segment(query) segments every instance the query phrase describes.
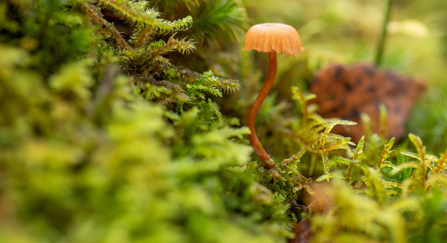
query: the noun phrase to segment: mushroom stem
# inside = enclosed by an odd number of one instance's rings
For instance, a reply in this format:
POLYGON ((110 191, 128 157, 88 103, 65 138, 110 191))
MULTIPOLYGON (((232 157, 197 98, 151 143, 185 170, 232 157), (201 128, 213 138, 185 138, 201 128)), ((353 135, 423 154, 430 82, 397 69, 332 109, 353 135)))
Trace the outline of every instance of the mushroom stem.
POLYGON ((276 75, 277 69, 277 57, 276 52, 272 51, 268 53, 269 59, 269 70, 267 78, 260 92, 252 106, 249 112, 247 120, 247 125, 251 132, 248 136, 250 142, 256 153, 261 160, 268 169, 271 169, 275 167, 275 165, 268 153, 265 150, 259 140, 256 134, 255 125, 255 120, 259 109, 266 98, 272 86, 273 86, 276 75))

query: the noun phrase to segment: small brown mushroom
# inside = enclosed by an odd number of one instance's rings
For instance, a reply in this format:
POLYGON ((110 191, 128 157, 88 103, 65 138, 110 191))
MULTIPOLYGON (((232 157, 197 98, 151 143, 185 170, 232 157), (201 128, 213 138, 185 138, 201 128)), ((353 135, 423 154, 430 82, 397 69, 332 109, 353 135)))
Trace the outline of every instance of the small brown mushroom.
POLYGON ((277 68, 277 53, 284 54, 291 56, 295 56, 299 55, 299 51, 305 50, 301 43, 301 42, 298 32, 292 27, 288 25, 277 23, 266 23, 252 26, 246 34, 244 41, 244 46, 243 50, 247 51, 254 50, 261 52, 267 52, 269 57, 269 70, 267 78, 259 94, 249 112, 247 120, 247 125, 252 133, 248 136, 251 144, 258 156, 267 168, 271 169, 275 167, 275 164, 258 139, 255 130, 255 119, 259 109, 267 96, 275 80, 277 68))

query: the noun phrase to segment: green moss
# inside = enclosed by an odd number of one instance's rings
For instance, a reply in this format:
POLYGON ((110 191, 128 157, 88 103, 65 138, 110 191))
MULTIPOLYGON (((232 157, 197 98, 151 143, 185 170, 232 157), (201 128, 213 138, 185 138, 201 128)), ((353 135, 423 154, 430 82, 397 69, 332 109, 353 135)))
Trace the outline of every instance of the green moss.
POLYGON ((159 18, 159 14, 149 8, 148 2, 108 1, 95 5, 81 1, 64 3, 55 0, 50 2, 40 1, 9 1, 1 4, 1 17, 8 20, 2 27, 0 86, 0 99, 3 104, 0 119, 0 225, 0 242, 7 242, 233 242, 243 238, 245 242, 275 242, 288 235, 286 222, 279 216, 287 209, 268 190, 256 182, 253 169, 247 167, 251 151, 242 138, 249 130, 232 126, 231 119, 222 115, 217 104, 205 96, 211 95, 222 96, 222 90, 237 82, 218 78, 211 72, 200 74, 171 64, 163 55, 175 51, 184 53, 195 48, 193 43, 184 38, 175 39, 176 32, 188 29, 192 24, 192 17, 172 22, 159 18), (137 32, 127 41, 100 11, 107 8, 136 26, 137 32), (177 102, 186 104, 179 114, 155 101, 163 103, 177 102), (171 35, 167 41, 162 38, 167 34, 171 35))
MULTIPOLYGON (((432 134, 439 140, 443 130, 427 132, 420 137, 411 134, 408 141, 396 145, 394 139, 384 140, 386 130, 379 135, 367 132, 357 145, 344 137, 331 133, 334 126, 354 124, 340 119, 322 119, 307 102, 315 97, 294 87, 290 92, 292 96, 280 102, 280 93, 267 98, 257 121, 260 137, 276 162, 275 169, 267 170, 253 159, 253 151, 246 138, 249 129, 240 125, 262 75, 253 70, 251 56, 243 53, 241 61, 224 43, 238 38, 247 26, 247 12, 240 1, 114 1, 106 0, 95 3, 80 1, 8 0, 0 3, 0 150, 0 242, 286 242, 295 223, 303 218, 310 219, 315 242, 339 241, 344 242, 443 242, 446 236, 447 179, 444 173, 447 165, 447 152, 434 156, 431 151, 445 151, 446 148, 426 149, 423 141, 432 134), (314 181, 327 185, 327 189, 317 186, 314 181), (324 198, 319 207, 314 198, 324 198), (240 75, 225 75, 236 72, 243 67, 240 75), (243 82, 232 79, 238 76, 243 82), (227 95, 238 92, 238 96, 227 95)), ((329 17, 341 21, 339 8, 333 8, 329 17)), ((427 141, 429 145, 441 146, 443 141, 427 141)), ((382 125, 386 122, 386 111, 381 109, 382 125)), ((416 119, 409 125, 414 127, 421 122, 416 119)), ((308 64, 322 61, 307 58, 308 64)), ((437 120, 429 116, 431 125, 437 120)))

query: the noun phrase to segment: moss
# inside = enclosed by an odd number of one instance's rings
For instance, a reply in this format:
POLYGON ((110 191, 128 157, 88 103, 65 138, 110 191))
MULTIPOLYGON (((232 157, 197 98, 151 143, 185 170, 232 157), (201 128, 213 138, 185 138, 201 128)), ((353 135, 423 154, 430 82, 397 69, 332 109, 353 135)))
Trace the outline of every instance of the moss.
POLYGON ((195 49, 194 43, 183 37, 175 38, 192 26, 192 18, 188 17, 175 21, 164 20, 146 1, 102 1, 95 5, 82 1, 63 2, 53 1, 9 1, 2 3, 2 41, 1 46, 0 99, 3 103, 0 119, 0 178, 0 242, 114 242, 233 242, 243 238, 245 242, 274 242, 289 234, 283 219, 276 218, 287 208, 256 181, 252 169, 246 167, 252 150, 242 140, 248 129, 235 127, 220 113, 219 108, 208 96, 222 96, 222 91, 238 82, 216 77, 211 71, 202 74, 174 66, 163 55, 175 51, 185 54, 195 49), (101 12, 107 9, 126 20, 136 32, 127 40, 101 12), (182 111, 178 113, 163 104, 178 103, 182 111))
MULTIPOLYGON (((240 60, 228 50, 220 49, 225 41, 238 38, 247 25, 246 10, 239 1, 100 1, 95 3, 84 1, 7 0, 0 4, 0 105, 0 242, 285 242, 296 222, 303 218, 310 219, 315 242, 337 241, 344 242, 441 242, 445 239, 447 194, 445 172, 447 153, 432 155, 418 136, 411 134, 407 143, 395 144, 393 139, 387 141, 377 134, 367 133, 357 145, 347 138, 331 133, 334 126, 354 124, 349 121, 321 118, 307 102, 316 96, 291 88, 292 100, 276 103, 274 95, 268 98, 260 113, 259 131, 276 162, 276 168, 268 171, 252 159, 253 152, 246 138, 249 130, 240 124, 261 74, 252 70, 250 56, 243 54, 242 86, 237 80, 217 76, 234 72, 240 60), (216 57, 202 58, 206 52, 216 53, 216 57), (240 91, 239 97, 227 95, 240 91), (188 62, 188 69, 180 65, 188 62)), ((386 122, 386 114, 383 110, 381 122, 386 122)))

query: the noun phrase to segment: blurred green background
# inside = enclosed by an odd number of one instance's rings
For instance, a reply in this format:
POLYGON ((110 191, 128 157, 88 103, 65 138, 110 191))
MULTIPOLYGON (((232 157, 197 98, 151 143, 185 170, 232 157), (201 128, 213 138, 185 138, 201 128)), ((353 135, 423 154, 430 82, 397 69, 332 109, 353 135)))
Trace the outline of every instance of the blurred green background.
MULTIPOLYGON (((277 93, 277 102, 290 96, 290 86, 297 86, 303 89, 308 89, 312 77, 312 73, 321 68, 333 63, 341 63, 348 64, 360 62, 365 63, 373 63, 376 53, 388 1, 346 0, 301 0, 291 1, 245 0, 244 3, 247 9, 250 25, 268 22, 277 22, 289 24, 297 29, 300 35, 303 45, 307 49, 299 56, 294 58, 283 55, 278 57, 278 71, 277 80, 273 91, 277 93)), ((402 74, 421 79, 429 85, 428 89, 418 102, 407 122, 407 131, 414 133, 422 137, 429 151, 439 152, 444 151, 447 144, 447 1, 430 0, 426 1, 405 1, 399 0, 393 2, 381 68, 390 69, 402 74)), ((266 56, 253 52, 249 54, 255 61, 258 70, 267 70, 266 56)))

